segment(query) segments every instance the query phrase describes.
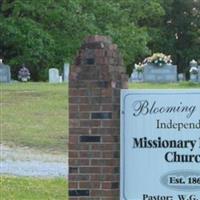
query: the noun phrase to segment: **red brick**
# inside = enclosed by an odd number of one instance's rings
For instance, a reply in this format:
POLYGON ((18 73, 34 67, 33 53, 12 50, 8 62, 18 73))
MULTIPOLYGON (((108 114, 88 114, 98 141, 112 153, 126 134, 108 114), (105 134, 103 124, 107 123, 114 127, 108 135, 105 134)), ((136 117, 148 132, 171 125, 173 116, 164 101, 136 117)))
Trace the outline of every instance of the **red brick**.
POLYGON ((114 174, 118 173, 118 169, 117 171, 115 166, 111 167, 111 166, 104 167, 106 166, 102 167, 102 173, 105 174, 114 174))
POLYGON ((92 189, 90 188, 95 189, 100 189, 100 182, 87 182, 89 181, 84 182, 80 181, 79 184, 79 188, 82 189, 92 189))
POLYGON ((119 128, 113 128, 115 127, 109 128, 111 127, 105 128, 101 127, 99 128, 92 128, 91 131, 92 134, 98 134, 102 135, 100 134, 105 135, 103 134, 108 135, 119 135, 119 128))
POLYGON ((105 55, 105 51, 102 49, 95 49, 95 55, 97 58, 102 57, 105 55))
POLYGON ((107 152, 102 152, 102 158, 114 158, 114 152, 112 151, 105 151, 107 152))
POLYGON ((112 182, 103 182, 102 185, 102 189, 112 189, 112 182))
POLYGON ((77 152, 80 151, 85 150, 89 150, 90 146, 86 144, 69 144, 68 146, 70 150, 76 150, 77 152))
POLYGON ((81 112, 83 113, 79 113, 80 119, 90 119, 90 113, 88 112, 81 112))
POLYGON ((78 97, 69 97, 69 104, 78 104, 80 100, 80 98, 78 97))
POLYGON ((93 181, 102 181, 100 182, 109 181, 115 181, 115 182, 119 181, 119 175, 108 174, 104 173, 106 174, 97 174, 91 175, 90 180, 93 181))
POLYGON ((90 99, 87 97, 79 97, 79 103, 82 104, 89 104, 90 103, 90 99))
POLYGON ((99 167, 80 167, 80 173, 91 174, 97 173, 101 173, 101 168, 99 167))
MULTIPOLYGON (((107 196, 113 196, 118 197, 119 193, 119 191, 117 190, 104 190, 106 189, 102 190, 103 189, 99 190, 93 190, 91 191, 91 195, 98 196, 102 196, 102 195, 106 197, 107 196)), ((116 199, 118 199, 117 197, 116 199)))
POLYGON ((81 181, 89 181, 90 180, 90 176, 88 175, 82 175, 84 174, 78 175, 73 175, 69 174, 68 179, 69 177, 69 182, 73 181, 71 182, 78 181, 78 182, 81 181))
POLYGON ((69 197, 69 200, 114 200, 119 199, 119 132, 120 104, 120 91, 121 87, 126 87, 127 78, 124 68, 122 68, 122 60, 116 45, 111 43, 111 39, 104 36, 90 36, 82 46, 75 60, 75 65, 71 68, 69 86, 69 140, 68 144, 69 150, 69 189, 81 189, 89 190, 89 196, 85 197, 69 197), (91 112, 112 112, 112 119, 91 119, 91 112), (100 136, 101 138, 100 142, 96 143, 87 142, 87 143, 80 142, 80 136, 100 136), (94 59, 94 63, 87 63, 88 59, 94 59))
POLYGON ((69 150, 68 156, 71 158, 78 158, 78 152, 76 150, 74 151, 69 150))
POLYGON ((86 135, 84 134, 88 135, 90 132, 90 128, 89 127, 81 128, 83 127, 79 128, 69 128, 69 132, 71 135, 75 134, 86 135))
POLYGON ((70 182, 69 183, 69 188, 74 189, 72 188, 77 188, 78 186, 78 182, 74 182, 72 181, 70 182))
POLYGON ((69 95, 68 93, 69 97, 72 97, 77 96, 78 92, 78 89, 75 89, 70 87, 69 91, 69 95))
POLYGON ((99 120, 80 120, 80 126, 83 127, 100 127, 101 123, 101 121, 99 120))
POLYGON ((79 128, 80 126, 80 121, 77 119, 69 119, 69 127, 72 128, 79 128))
POLYGON ((90 148, 93 150, 97 150, 96 151, 98 150, 103 152, 104 151, 109 151, 107 150, 112 151, 120 150, 119 149, 119 144, 117 145, 113 143, 108 143, 106 144, 97 144, 93 145, 93 143, 90 148))
POLYGON ((72 103, 69 107, 69 111, 72 112, 78 112, 79 110, 79 108, 78 104, 73 104, 72 106, 72 103))
POLYGON ((119 165, 119 162, 117 158, 117 160, 115 159, 92 159, 91 161, 91 165, 96 166, 114 166, 119 165))
POLYGON ((101 126, 105 128, 107 127, 111 128, 109 127, 119 127, 120 125, 120 124, 119 120, 104 120, 103 122, 102 120, 101 126))
MULTIPOLYGON (((104 200, 102 198, 98 197, 91 197, 93 198, 87 197, 81 197, 77 200, 104 200)), ((70 198, 70 200, 71 200, 71 199, 70 198)))
POLYGON ((89 160, 87 159, 69 159, 69 165, 76 166, 82 166, 89 165, 89 160))
POLYGON ((119 136, 115 136, 106 135, 102 136, 102 142, 105 143, 113 143, 117 142, 118 144, 119 140, 119 136))
POLYGON ((80 112, 83 112, 88 111, 86 112, 93 111, 100 111, 101 107, 100 105, 80 105, 80 112))
POLYGON ((80 116, 81 115, 77 112, 69 112, 69 119, 78 119, 80 116))
POLYGON ((98 152, 93 151, 91 152, 85 151, 83 151, 79 153, 80 158, 89 158, 87 159, 93 158, 97 158, 101 157, 101 152, 97 151, 98 152))
POLYGON ((69 144, 77 144, 79 140, 79 137, 76 135, 69 135, 69 144))

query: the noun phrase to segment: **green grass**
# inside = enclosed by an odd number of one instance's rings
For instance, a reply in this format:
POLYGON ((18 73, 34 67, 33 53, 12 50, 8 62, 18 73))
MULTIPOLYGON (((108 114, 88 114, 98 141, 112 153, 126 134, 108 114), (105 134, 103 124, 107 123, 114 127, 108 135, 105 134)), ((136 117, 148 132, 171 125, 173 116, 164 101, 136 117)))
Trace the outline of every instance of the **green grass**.
POLYGON ((0 182, 0 199, 3 200, 67 200, 67 183, 66 179, 62 178, 52 179, 41 179, 29 178, 9 177, 1 177, 0 182))
MULTIPOLYGON (((0 84, 0 109, 1 142, 15 145, 32 147, 36 149, 40 149, 44 151, 54 150, 66 153, 67 149, 68 119, 68 88, 67 84, 32 83, 17 83, 13 84, 0 84)), ((19 177, 1 176, 0 181, 0 200, 67 200, 67 182, 65 178, 51 179, 27 178, 19 177)))
MULTIPOLYGON (((16 145, 22 145, 44 150, 56 150, 66 152, 68 127, 68 109, 67 105, 68 99, 68 89, 67 84, 32 83, 17 83, 13 84, 0 84, 1 97, 0 100, 1 110, 0 114, 1 124, 1 142, 9 143, 13 143, 16 145)), ((200 88, 200 84, 197 84, 189 82, 184 82, 180 83, 133 83, 129 85, 129 89, 153 89, 158 88, 162 89, 175 88, 200 88)))
POLYGON ((1 142, 9 143, 13 143, 17 145, 27 146, 39 149, 46 150, 56 150, 66 152, 67 137, 68 127, 68 89, 67 84, 60 84, 38 83, 17 83, 13 84, 0 84, 0 92, 1 96, 0 100, 1 110, 0 114, 1 124, 1 142))
POLYGON ((187 89, 185 88, 191 89, 200 88, 200 84, 189 82, 183 82, 179 83, 133 83, 129 84, 129 89, 187 89))

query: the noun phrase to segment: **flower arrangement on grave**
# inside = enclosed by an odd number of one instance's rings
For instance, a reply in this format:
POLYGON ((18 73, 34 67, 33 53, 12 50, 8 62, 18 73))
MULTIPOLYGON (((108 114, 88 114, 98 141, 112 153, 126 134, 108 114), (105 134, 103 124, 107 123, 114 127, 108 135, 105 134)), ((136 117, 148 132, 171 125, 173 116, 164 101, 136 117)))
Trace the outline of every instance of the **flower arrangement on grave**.
POLYGON ((198 65, 197 60, 196 62, 193 58, 192 62, 191 60, 189 66, 190 64, 190 71, 189 69, 190 74, 197 75, 198 73, 198 67, 197 69, 198 65))
POLYGON ((189 71, 191 75, 192 74, 197 75, 198 73, 198 68, 193 66, 194 67, 191 67, 189 71))
POLYGON ((162 53, 154 53, 153 55, 144 59, 143 64, 147 64, 152 63, 150 64, 155 64, 155 65, 160 67, 166 64, 171 64, 172 62, 171 55, 166 55, 162 53))
POLYGON ((28 69, 29 68, 27 68, 23 65, 21 69, 19 70, 18 75, 18 79, 24 82, 28 81, 30 78, 30 73, 28 69))
POLYGON ((142 73, 144 70, 144 64, 140 63, 133 65, 135 66, 135 70, 139 73, 142 73))

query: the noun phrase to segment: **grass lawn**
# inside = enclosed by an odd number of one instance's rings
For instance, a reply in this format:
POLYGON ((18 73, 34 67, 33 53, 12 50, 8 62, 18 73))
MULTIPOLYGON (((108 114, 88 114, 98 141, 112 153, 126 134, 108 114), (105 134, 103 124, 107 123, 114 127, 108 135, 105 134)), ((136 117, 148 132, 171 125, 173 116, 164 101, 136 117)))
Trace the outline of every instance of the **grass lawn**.
POLYGON ((46 150, 55 150, 63 152, 66 152, 67 145, 68 119, 68 89, 67 84, 60 84, 38 83, 16 83, 12 84, 0 84, 0 100, 1 110, 0 114, 1 126, 1 142, 8 143, 13 143, 17 145, 27 146, 39 149, 46 150))
MULTIPOLYGON (((66 152, 67 145, 68 123, 68 109, 67 105, 68 99, 68 89, 67 84, 32 83, 17 83, 13 84, 0 84, 1 97, 0 100, 1 110, 0 114, 1 124, 1 142, 9 143, 13 143, 16 145, 22 145, 44 150, 56 150, 66 152)), ((200 88, 200 84, 196 84, 189 82, 183 82, 181 83, 153 83, 134 83, 129 85, 129 89, 144 89, 151 88, 153 89, 158 88, 162 89, 173 88, 200 88)))
POLYGON ((200 88, 200 84, 189 82, 183 82, 179 83, 133 83, 129 84, 129 89, 187 89, 185 88, 191 89, 200 88))
POLYGON ((29 178, 9 177, 1 177, 0 182, 0 199, 3 200, 67 200, 67 183, 66 179, 60 179, 62 178, 54 179, 41 179, 29 178))

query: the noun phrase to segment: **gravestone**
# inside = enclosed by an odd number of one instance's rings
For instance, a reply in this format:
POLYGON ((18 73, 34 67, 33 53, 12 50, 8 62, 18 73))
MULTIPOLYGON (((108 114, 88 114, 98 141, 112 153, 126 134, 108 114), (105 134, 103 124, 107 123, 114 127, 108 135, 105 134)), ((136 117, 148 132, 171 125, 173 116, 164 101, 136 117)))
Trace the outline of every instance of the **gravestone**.
POLYGON ((190 81, 195 83, 198 82, 198 76, 199 72, 198 69, 198 65, 197 61, 193 59, 194 60, 191 60, 189 64, 190 68, 190 81))
POLYGON ((59 76, 59 83, 62 83, 63 81, 63 77, 61 76, 59 76))
POLYGON ((91 36, 86 39, 81 48, 76 58, 74 66, 70 69, 69 92, 69 175, 68 179, 69 183, 69 200, 101 200, 99 199, 112 200, 119 199, 119 147, 120 125, 120 88, 127 88, 127 78, 120 53, 116 45, 111 43, 111 39, 103 36, 91 36))
POLYGON ((200 84, 200 66, 198 66, 198 81, 200 84))
POLYGON ((143 82, 144 79, 142 71, 141 73, 138 73, 136 69, 133 69, 130 79, 130 82, 143 82))
POLYGON ((181 82, 186 80, 185 75, 184 73, 179 73, 178 76, 178 81, 181 82))
POLYGON ((68 82, 69 80, 69 73, 70 67, 69 63, 65 63, 64 65, 63 72, 63 80, 64 82, 68 82))
POLYGON ((144 82, 151 82, 155 83, 164 82, 177 82, 177 67, 176 65, 166 64, 160 67, 152 64, 146 64, 144 67, 144 82))
POLYGON ((49 71, 49 83, 59 83, 60 81, 59 70, 55 68, 50 68, 49 71))
POLYGON ((10 66, 6 65, 2 63, 2 60, 0 60, 0 82, 3 83, 9 83, 11 81, 11 77, 10 66))
POLYGON ((190 73, 190 81, 194 83, 197 83, 198 81, 198 74, 194 74, 190 73))

